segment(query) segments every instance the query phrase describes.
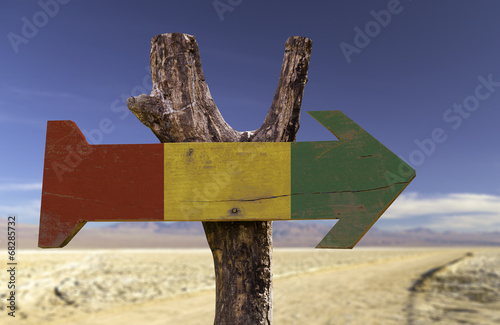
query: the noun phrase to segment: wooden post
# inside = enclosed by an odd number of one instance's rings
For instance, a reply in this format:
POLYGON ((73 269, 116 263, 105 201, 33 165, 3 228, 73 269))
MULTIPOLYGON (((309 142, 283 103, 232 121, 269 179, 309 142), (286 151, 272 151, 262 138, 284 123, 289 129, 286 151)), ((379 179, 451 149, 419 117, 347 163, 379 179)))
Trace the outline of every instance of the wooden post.
MULTIPOLYGON (((300 110, 304 88, 307 81, 307 74, 312 45, 312 41, 304 37, 291 37, 286 41, 284 58, 276 92, 267 115, 261 127, 254 131, 239 132, 230 127, 223 119, 211 96, 203 73, 198 46, 194 36, 178 33, 156 35, 152 40, 150 57, 153 85, 152 93, 128 98, 128 107, 139 119, 145 125, 151 129, 161 142, 294 142, 299 126, 300 110)), ((213 254, 216 279, 216 325, 272 324, 272 221, 255 221, 253 222, 204 222, 203 225, 208 243, 213 254)))

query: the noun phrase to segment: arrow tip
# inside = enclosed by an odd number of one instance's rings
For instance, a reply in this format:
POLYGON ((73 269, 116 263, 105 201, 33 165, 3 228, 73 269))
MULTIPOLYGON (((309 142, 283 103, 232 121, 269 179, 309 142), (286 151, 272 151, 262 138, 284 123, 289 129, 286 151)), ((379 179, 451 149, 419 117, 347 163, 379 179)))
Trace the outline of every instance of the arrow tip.
POLYGON ((74 188, 78 187, 72 183, 70 175, 74 172, 74 168, 79 164, 83 156, 87 155, 93 150, 86 140, 84 136, 73 121, 64 120, 62 121, 48 121, 47 126, 43 179, 42 196, 39 231, 39 247, 46 248, 64 247, 85 224, 86 222, 79 219, 78 215, 75 213, 64 214, 60 212, 65 208, 70 211, 74 208, 70 202, 65 201, 74 188))
POLYGON ((41 248, 60 248, 66 246, 71 240, 79 231, 86 223, 85 221, 77 223, 71 222, 65 222, 60 220, 56 220, 56 218, 51 218, 46 215, 42 213, 40 224, 38 246, 41 248))

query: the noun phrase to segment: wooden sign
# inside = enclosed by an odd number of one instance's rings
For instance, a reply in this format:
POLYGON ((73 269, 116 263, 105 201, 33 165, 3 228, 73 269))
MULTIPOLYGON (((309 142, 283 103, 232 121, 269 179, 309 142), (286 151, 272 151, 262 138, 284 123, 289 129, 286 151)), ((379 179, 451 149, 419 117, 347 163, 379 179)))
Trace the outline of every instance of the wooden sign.
POLYGON ((308 113, 340 139, 337 141, 297 142, 196 143, 137 144, 129 145, 89 145, 73 121, 49 121, 47 127, 39 239, 39 248, 64 247, 88 221, 240 221, 275 220, 340 219, 317 247, 325 248, 352 248, 378 219, 415 176, 415 171, 340 111, 316 111, 308 113))

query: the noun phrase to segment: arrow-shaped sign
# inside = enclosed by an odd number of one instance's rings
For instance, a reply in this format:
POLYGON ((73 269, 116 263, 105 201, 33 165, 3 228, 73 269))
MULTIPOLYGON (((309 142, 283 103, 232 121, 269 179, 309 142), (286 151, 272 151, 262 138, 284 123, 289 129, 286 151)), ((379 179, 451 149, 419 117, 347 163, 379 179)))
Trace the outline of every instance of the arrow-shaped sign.
POLYGON ((120 145, 89 145, 73 121, 48 121, 47 131, 39 238, 39 248, 64 247, 88 221, 228 221, 340 219, 317 247, 326 248, 352 248, 378 219, 415 176, 415 171, 340 111, 315 111, 308 113, 340 139, 337 141, 299 142, 177 143, 120 145))

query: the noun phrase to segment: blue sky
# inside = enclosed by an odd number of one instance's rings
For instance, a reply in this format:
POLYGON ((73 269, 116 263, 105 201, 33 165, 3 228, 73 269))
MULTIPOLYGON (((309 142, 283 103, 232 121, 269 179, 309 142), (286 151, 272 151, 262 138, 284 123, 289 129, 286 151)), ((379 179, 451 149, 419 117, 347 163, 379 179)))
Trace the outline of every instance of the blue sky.
POLYGON ((127 143, 156 143, 156 137, 125 108, 126 97, 151 91, 149 56, 151 38, 160 33, 181 32, 194 35, 198 42, 205 76, 212 95, 227 122, 236 130, 253 130, 260 126, 272 101, 283 58, 284 44, 288 37, 299 35, 312 39, 313 45, 307 84, 304 93, 298 141, 329 140, 333 137, 304 112, 308 110, 341 110, 417 170, 417 177, 377 223, 383 229, 426 227, 437 230, 476 231, 500 231, 500 109, 500 3, 493 1, 442 1, 408 0, 394 1, 252 1, 248 0, 162 1, 113 1, 43 0, 39 1, 3 1, 0 5, 0 137, 1 141, 0 178, 0 217, 16 214, 21 222, 37 224, 39 216, 46 124, 48 120, 74 120, 83 132, 96 135, 102 119, 110 120, 112 131, 94 139, 94 143, 110 144, 127 143))

